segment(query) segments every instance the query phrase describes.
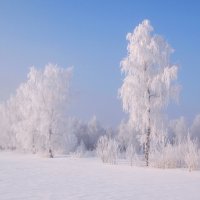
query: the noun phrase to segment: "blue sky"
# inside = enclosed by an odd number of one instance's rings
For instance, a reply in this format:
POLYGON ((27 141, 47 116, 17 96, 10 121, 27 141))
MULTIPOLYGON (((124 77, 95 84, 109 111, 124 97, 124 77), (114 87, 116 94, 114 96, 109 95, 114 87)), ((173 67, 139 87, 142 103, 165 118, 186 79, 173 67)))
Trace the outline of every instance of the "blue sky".
POLYGON ((179 105, 172 105, 169 109, 169 115, 174 118, 183 115, 190 120, 198 113, 200 113, 200 83, 199 79, 200 73, 200 25, 199 21, 200 17, 200 5, 199 1, 186 0, 182 1, 158 1, 98 0, 62 0, 55 1, 47 0, 40 1, 36 0, 29 1, 15 0, 0 0, 0 100, 2 101, 8 98, 10 94, 14 92, 18 85, 25 80, 29 67, 33 65, 39 68, 50 62, 55 63, 63 67, 74 66, 74 72, 72 85, 74 93, 71 105, 70 113, 84 120, 88 119, 94 115, 104 124, 113 126, 119 123, 124 116, 119 99, 117 99, 117 91, 122 82, 122 78, 120 71, 119 64, 121 59, 126 56, 126 50, 127 42, 125 38, 127 33, 131 31, 144 19, 149 19, 154 27, 156 33, 162 35, 171 45, 176 50, 172 58, 174 62, 180 66, 179 77, 179 82, 182 86, 179 105))

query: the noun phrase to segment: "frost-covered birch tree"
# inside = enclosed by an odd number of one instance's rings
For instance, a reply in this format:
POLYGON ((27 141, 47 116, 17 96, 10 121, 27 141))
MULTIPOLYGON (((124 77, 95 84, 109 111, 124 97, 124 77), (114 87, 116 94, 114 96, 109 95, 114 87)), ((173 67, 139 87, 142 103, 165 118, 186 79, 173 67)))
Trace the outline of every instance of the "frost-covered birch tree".
MULTIPOLYGON (((48 64, 44 69, 38 70, 33 67, 31 68, 29 73, 27 82, 23 83, 18 89, 14 101, 18 105, 16 114, 18 115, 18 120, 14 124, 14 131, 16 134, 17 141, 20 146, 24 149, 29 150, 36 151, 36 147, 43 150, 48 151, 49 156, 53 158, 53 141, 56 140, 56 143, 64 142, 64 139, 66 139, 64 132, 66 127, 64 127, 69 99, 69 83, 72 71, 71 67, 67 69, 60 68, 54 65, 48 64)), ((62 146, 67 146, 67 143, 62 146)))
POLYGON ((149 166, 149 160, 150 144, 154 137, 159 138, 159 133, 164 131, 163 130, 162 112, 169 102, 170 98, 176 96, 178 88, 174 81, 177 77, 178 67, 170 63, 170 56, 173 52, 173 50, 167 42, 160 36, 155 34, 149 20, 145 20, 135 28, 133 32, 127 34, 128 45, 127 49, 128 53, 126 57, 121 62, 121 72, 125 74, 122 86, 119 90, 119 94, 122 101, 124 111, 129 113, 129 122, 140 134, 140 143, 144 146, 144 150, 146 165, 149 166))

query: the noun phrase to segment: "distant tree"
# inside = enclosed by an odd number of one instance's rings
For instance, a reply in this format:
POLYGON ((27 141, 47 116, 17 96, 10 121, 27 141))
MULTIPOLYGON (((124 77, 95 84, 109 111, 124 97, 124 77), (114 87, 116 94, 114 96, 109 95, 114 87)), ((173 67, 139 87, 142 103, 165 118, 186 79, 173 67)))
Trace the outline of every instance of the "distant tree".
POLYGON ((94 150, 96 147, 98 139, 102 136, 106 134, 107 134, 107 130, 100 124, 96 117, 97 116, 93 116, 88 122, 84 122, 75 118, 72 118, 68 119, 68 125, 70 132, 71 132, 76 136, 78 140, 78 144, 81 145, 81 143, 84 143, 86 150, 94 150))
POLYGON ((188 132, 188 128, 186 119, 182 116, 180 118, 173 120, 170 121, 169 126, 169 139, 174 141, 171 142, 180 142, 187 136, 188 132))
POLYGON ((197 139, 200 145, 200 114, 199 114, 197 115, 196 115, 191 126, 191 134, 192 138, 197 138, 197 139))
POLYGON ((14 150, 16 147, 16 139, 13 131, 12 130, 12 125, 14 121, 13 114, 14 110, 11 110, 10 107, 9 102, 0 104, 0 150, 3 149, 9 149, 14 150))
POLYGON ((158 137, 159 130, 163 129, 163 123, 161 115, 163 110, 168 104, 170 98, 176 96, 178 90, 178 86, 172 82, 177 78, 177 74, 178 66, 170 64, 170 56, 173 51, 167 42, 160 36, 153 34, 153 28, 148 20, 145 20, 136 27, 133 33, 127 33, 127 39, 129 42, 127 49, 128 53, 127 57, 122 60, 121 65, 121 71, 125 74, 125 78, 119 92, 120 98, 121 96, 124 111, 129 113, 129 123, 141 134, 140 141, 143 146, 144 144, 144 152, 147 167, 149 164, 149 160, 150 142, 154 136, 158 137))
POLYGON ((106 134, 106 130, 102 127, 100 123, 97 119, 96 116, 94 116, 88 121, 87 126, 88 133, 87 131, 88 137, 88 141, 86 143, 88 147, 89 150, 91 150, 95 149, 96 145, 98 140, 101 136, 106 134))

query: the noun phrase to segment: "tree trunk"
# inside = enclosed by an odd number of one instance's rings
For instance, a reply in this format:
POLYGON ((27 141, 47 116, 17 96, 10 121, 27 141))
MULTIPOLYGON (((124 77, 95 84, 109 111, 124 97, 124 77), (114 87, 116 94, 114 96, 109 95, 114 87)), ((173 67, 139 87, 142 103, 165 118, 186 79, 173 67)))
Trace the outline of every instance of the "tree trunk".
POLYGON ((145 146, 145 156, 146 166, 149 166, 149 158, 150 144, 150 135, 151 131, 150 126, 147 131, 146 139, 145 146))
POLYGON ((33 134, 32 143, 32 153, 35 154, 36 152, 35 139, 34 135, 33 134))
POLYGON ((53 154, 51 146, 51 142, 52 130, 50 128, 49 133, 49 150, 48 154, 49 152, 49 157, 52 158, 53 158, 53 154))
POLYGON ((149 87, 147 93, 148 91, 149 110, 148 108, 148 124, 146 136, 145 147, 145 156, 146 166, 149 166, 149 159, 150 143, 151 127, 151 120, 150 115, 151 111, 150 107, 150 103, 151 97, 150 90, 149 87))

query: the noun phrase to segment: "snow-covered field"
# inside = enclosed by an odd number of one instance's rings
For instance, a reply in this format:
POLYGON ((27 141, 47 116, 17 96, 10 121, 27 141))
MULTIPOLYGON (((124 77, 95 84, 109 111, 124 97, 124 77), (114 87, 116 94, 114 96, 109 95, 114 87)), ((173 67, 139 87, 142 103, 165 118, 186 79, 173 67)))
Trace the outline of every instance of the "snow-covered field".
POLYGON ((0 200, 9 200, 13 199, 20 200, 66 200, 107 200, 111 199, 116 200, 131 200, 135 199, 138 200, 142 199, 155 200, 180 200, 200 200, 200 171, 188 172, 187 170, 179 169, 173 169, 169 170, 131 167, 125 164, 111 165, 105 165, 95 158, 83 158, 61 157, 51 159, 30 155, 25 155, 14 153, 10 153, 0 152, 0 200))

